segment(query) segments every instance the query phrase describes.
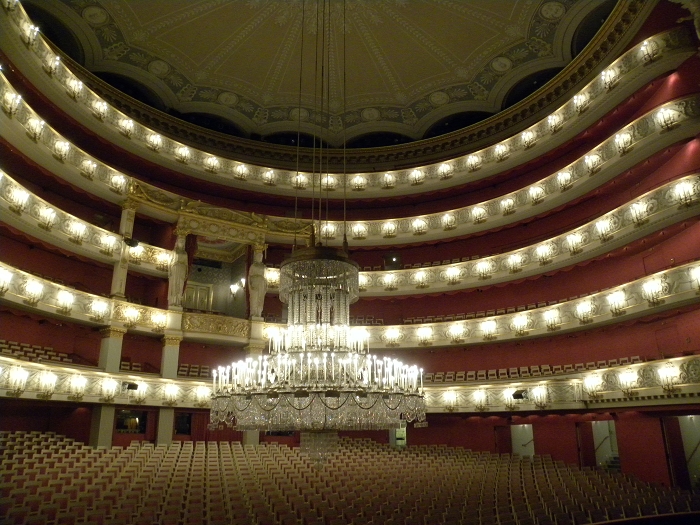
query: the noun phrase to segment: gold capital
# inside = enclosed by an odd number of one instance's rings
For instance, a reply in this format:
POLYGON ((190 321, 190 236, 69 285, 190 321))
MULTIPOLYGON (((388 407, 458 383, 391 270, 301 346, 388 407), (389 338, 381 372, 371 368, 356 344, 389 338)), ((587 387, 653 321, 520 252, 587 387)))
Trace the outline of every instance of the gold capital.
POLYGON ((177 336, 167 335, 162 338, 162 339, 164 346, 179 346, 180 342, 183 340, 183 336, 177 336))
POLYGON ((113 338, 122 339, 127 330, 123 328, 113 327, 106 327, 99 330, 103 338, 113 338))

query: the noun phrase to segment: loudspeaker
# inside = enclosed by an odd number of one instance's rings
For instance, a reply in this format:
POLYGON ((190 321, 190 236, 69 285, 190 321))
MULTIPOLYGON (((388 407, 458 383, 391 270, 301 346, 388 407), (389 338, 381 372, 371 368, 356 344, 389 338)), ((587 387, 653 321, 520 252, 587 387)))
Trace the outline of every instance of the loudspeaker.
POLYGON ((122 388, 125 390, 137 390, 138 388, 138 384, 132 382, 128 382, 124 381, 126 382, 122 382, 122 388))
POLYGON ((517 390, 512 394, 512 398, 515 399, 519 400, 528 399, 528 395, 527 390, 517 390))

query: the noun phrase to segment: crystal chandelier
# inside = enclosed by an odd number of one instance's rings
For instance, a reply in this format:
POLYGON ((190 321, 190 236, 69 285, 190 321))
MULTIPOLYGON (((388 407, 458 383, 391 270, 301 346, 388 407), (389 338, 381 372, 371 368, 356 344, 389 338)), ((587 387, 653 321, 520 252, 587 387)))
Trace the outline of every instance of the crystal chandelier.
MULTIPOLYGON (((400 428, 407 422, 425 420, 425 405, 421 368, 406 365, 395 359, 370 355, 366 328, 349 326, 349 307, 359 297, 359 266, 348 257, 344 198, 343 207, 343 248, 327 246, 329 236, 323 234, 329 223, 321 217, 324 183, 332 177, 323 171, 323 149, 319 147, 318 166, 303 180, 312 187, 314 202, 318 188, 317 217, 313 217, 309 246, 295 250, 280 266, 279 299, 288 305, 288 322, 285 328, 269 329, 267 335, 269 342, 266 354, 238 361, 214 371, 211 416, 212 425, 224 423, 241 431, 301 431, 302 448, 309 448, 321 458, 337 439, 333 434, 341 430, 384 430, 400 428), (315 232, 320 232, 326 244, 316 242, 315 232)), ((325 111, 330 50, 330 19, 342 19, 343 77, 343 107, 345 94, 345 4, 339 17, 331 16, 330 2, 316 0, 316 48, 321 61, 314 64, 316 72, 321 71, 321 77, 313 79, 322 94, 320 113, 325 111)), ((343 187, 347 189, 347 175, 343 173, 343 187)), ((304 2, 302 2, 302 27, 304 20, 304 2)), ((300 91, 302 70, 300 66, 300 91)))
POLYGON ((363 327, 349 327, 349 305, 358 299, 358 265, 348 257, 346 250, 316 244, 312 234, 312 246, 295 251, 280 267, 280 299, 288 305, 288 324, 286 328, 268 332, 269 344, 267 355, 239 361, 215 371, 211 419, 213 423, 225 423, 239 430, 299 431, 376 430, 399 428, 403 421, 426 420, 421 369, 390 358, 379 358, 368 353, 368 333, 363 327))

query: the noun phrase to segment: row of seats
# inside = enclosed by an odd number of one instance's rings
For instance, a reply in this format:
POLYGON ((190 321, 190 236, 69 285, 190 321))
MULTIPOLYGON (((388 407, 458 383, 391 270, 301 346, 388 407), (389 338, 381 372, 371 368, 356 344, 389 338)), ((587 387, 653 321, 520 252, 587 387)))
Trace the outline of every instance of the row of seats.
POLYGON ((424 374, 424 381, 434 383, 472 381, 501 380, 547 376, 578 373, 599 369, 605 369, 618 366, 625 366, 642 362, 640 356, 634 356, 617 359, 603 360, 594 362, 560 365, 537 365, 499 369, 472 371, 453 371, 428 373, 424 374))
POLYGON ((0 437, 0 522, 9 524, 46 525, 81 523, 96 525, 200 525, 344 525, 350 523, 393 525, 473 524, 486 525, 575 525, 641 516, 700 512, 700 495, 672 488, 651 486, 621 474, 569 466, 545 456, 522 457, 508 454, 494 454, 444 446, 418 446, 399 449, 367 440, 342 438, 335 448, 323 454, 324 461, 320 465, 299 449, 273 443, 243 446, 237 442, 187 442, 168 445, 134 442, 128 447, 90 448, 59 436, 34 432, 1 432, 0 437))
POLYGON ((187 364, 181 363, 178 368, 178 377, 189 377, 206 378, 210 378, 210 367, 206 365, 187 364))
POLYGON ((0 340, 0 354, 17 359, 28 361, 52 361, 66 363, 72 363, 73 359, 66 353, 62 352, 56 352, 53 347, 47 347, 5 340, 0 340))

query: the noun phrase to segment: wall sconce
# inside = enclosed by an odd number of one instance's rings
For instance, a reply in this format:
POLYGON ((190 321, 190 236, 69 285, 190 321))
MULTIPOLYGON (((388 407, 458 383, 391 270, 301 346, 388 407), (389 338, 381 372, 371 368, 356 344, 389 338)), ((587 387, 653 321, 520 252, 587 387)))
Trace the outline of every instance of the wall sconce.
POLYGON ((607 300, 611 313, 615 316, 624 314, 624 312, 626 305, 626 295, 624 290, 618 290, 611 293, 607 296, 607 300))
POLYGON ((20 214, 25 210, 29 199, 29 193, 20 187, 14 186, 8 191, 7 196, 9 203, 9 209, 15 213, 20 214))
POLYGON ((361 175, 357 175, 351 179, 351 188, 355 191, 362 191, 366 189, 367 185, 367 179, 361 175))
POLYGON ((432 344, 433 334, 433 329, 428 326, 421 326, 416 331, 416 337, 418 344, 423 346, 427 346, 432 344))
POLYGON ((116 237, 107 234, 103 234, 100 238, 100 252, 107 255, 111 256, 116 248, 116 237))
POLYGON ((621 390, 626 397, 630 397, 636 394, 635 389, 638 385, 638 376, 636 371, 630 368, 620 372, 618 376, 620 387, 621 390))
POLYGON ((204 158, 203 163, 204 169, 209 172, 214 173, 218 172, 221 165, 219 159, 215 156, 208 156, 204 158))
POLYGON ((442 163, 438 168, 437 172, 440 179, 447 179, 451 177, 453 173, 453 167, 448 163, 442 163))
POLYGON ((454 412, 457 408, 457 404, 458 394, 453 390, 449 390, 443 393, 443 398, 445 405, 445 410, 449 412, 454 412))
POLYGON ((392 221, 388 221, 383 224, 381 230, 382 228, 382 234, 384 238, 391 238, 396 236, 397 232, 397 227, 396 223, 392 221))
POLYGON ((249 171, 248 167, 244 164, 238 164, 233 170, 233 174, 235 179, 242 180, 246 180, 248 176, 249 172, 249 171))
POLYGON ((44 290, 43 284, 35 280, 29 280, 25 281, 24 286, 25 302, 31 306, 35 306, 40 300, 43 296, 44 290))
POLYGON ((195 387, 193 392, 194 396, 194 405, 198 407, 205 407, 209 404, 211 397, 211 389, 205 386, 201 385, 196 387, 195 387))
POLYGON ((648 220, 648 203, 644 201, 634 202, 630 207, 630 213, 634 224, 638 226, 644 223, 648 220))
POLYGON ((117 127, 122 134, 128 138, 130 138, 134 131, 134 124, 133 120, 129 119, 119 119, 117 123, 117 127))
POLYGON ((569 188, 573 184, 572 176, 570 172, 565 171, 563 172, 559 172, 556 177, 560 190, 563 191, 569 188))
POLYGON ((617 149, 620 155, 627 153, 632 147, 632 134, 626 131, 615 135, 614 142, 617 149))
POLYGON ((230 291, 234 298, 236 297, 238 292, 243 289, 244 289, 246 281, 245 278, 240 278, 237 282, 230 285, 229 287, 230 291))
POLYGON ((651 306, 663 303, 662 296, 668 292, 668 283, 662 278, 652 278, 642 283, 642 294, 651 306))
POLYGON ((419 185, 423 183, 425 179, 425 175, 423 171, 418 169, 414 169, 409 175, 409 180, 412 186, 413 185, 419 185))
POLYGON ((13 275, 10 271, 0 267, 0 296, 3 296, 9 289, 12 279, 13 275))
POLYGON ((167 326, 168 318, 167 314, 162 312, 153 312, 151 315, 151 322, 153 326, 153 331, 157 333, 163 332, 167 326))
POLYGON ((466 164, 468 171, 472 172, 476 171, 481 167, 482 163, 481 156, 474 154, 468 156, 466 160, 466 164))
POLYGON ((128 390, 131 401, 136 404, 140 404, 144 403, 147 397, 148 391, 148 384, 144 382, 135 382, 136 389, 128 390))
POLYGON ((53 149, 53 153, 56 158, 61 161, 65 161, 69 154, 71 149, 71 144, 65 141, 58 140, 54 142, 53 149))
POLYGON ((7 393, 18 398, 25 390, 27 381, 29 376, 29 372, 20 366, 12 366, 8 372, 8 385, 9 389, 7 393))
POLYGON ((695 189, 695 185, 689 180, 683 180, 676 184, 673 188, 672 194, 680 205, 686 206, 691 205, 693 201, 696 193, 695 189))
MULTIPOLYGON (((358 285, 359 291, 366 291, 371 282, 371 281, 370 277, 366 274, 364 273, 360 273, 358 277, 358 285)), ((278 283, 279 285, 279 280, 278 283)))
POLYGON ((157 269, 163 271, 167 271, 170 265, 172 258, 171 252, 163 251, 158 253, 155 260, 155 264, 157 269))
POLYGON ((505 144, 497 144, 494 149, 494 154, 497 161, 502 161, 508 158, 509 154, 509 147, 505 144))
POLYGON ((321 227, 321 231, 320 231, 322 238, 330 240, 335 238, 337 229, 335 224, 326 222, 321 227))
POLYGON ((264 184, 272 186, 276 184, 276 179, 277 177, 275 171, 271 169, 267 169, 262 175, 262 180, 264 184))
POLYGON ((533 388, 530 393, 532 398, 533 403, 537 408, 542 409, 546 408, 548 400, 548 391, 546 385, 540 385, 533 388))
POLYGON ((495 265, 492 260, 488 259, 477 262, 472 269, 479 279, 487 279, 491 277, 495 269, 495 265))
POLYGON ((589 175, 591 175, 597 172, 602 164, 602 159, 600 155, 596 154, 593 154, 584 156, 584 162, 588 171, 589 175))
POLYGON ((65 315, 69 315, 71 313, 75 298, 73 294, 63 289, 58 291, 57 296, 57 310, 61 313, 65 315))
POLYGON ((26 124, 27 133, 34 141, 38 141, 41 137, 43 133, 45 122, 42 120, 35 118, 30 118, 26 124))
POLYGON ((461 278, 462 272, 461 268, 454 266, 449 266, 445 271, 445 277, 449 285, 459 284, 461 278))
POLYGON ((654 40, 645 40, 642 44, 640 48, 640 52, 643 60, 645 64, 653 61, 659 56, 660 52, 659 44, 654 40))
POLYGON ((163 143, 163 139, 160 135, 155 133, 152 133, 146 136, 146 144, 148 148, 156 152, 160 151, 162 147, 163 143))
POLYGON ((116 396, 117 390, 119 385, 117 381, 110 377, 103 377, 100 383, 101 396, 101 401, 108 403, 112 403, 116 396))
POLYGON ((324 191, 335 191, 337 184, 337 180, 333 175, 327 174, 326 176, 322 177, 321 182, 321 189, 324 191))
POLYGON ((3 5, 7 11, 12 11, 16 6, 19 0, 2 0, 3 5))
POLYGON ((678 118, 679 116, 677 112, 669 108, 662 108, 656 112, 655 117, 654 117, 657 124, 661 129, 665 131, 670 129, 674 127, 678 122, 678 118))
POLYGON ((128 246, 128 253, 130 262, 139 265, 143 259, 145 255, 145 247, 141 244, 137 244, 134 246, 128 246))
POLYGON ((561 324, 561 317, 560 312, 558 308, 554 308, 544 312, 543 317, 548 330, 553 331, 558 329, 561 324))
POLYGON ((487 212, 485 208, 481 206, 476 206, 472 208, 471 213, 472 219, 475 224, 481 223, 487 220, 487 212))
POLYGON ((79 98, 82 93, 83 89, 83 84, 79 79, 72 77, 67 80, 66 85, 66 90, 70 97, 76 100, 79 98))
POLYGON ((505 407, 509 410, 515 410, 516 406, 515 398, 513 396, 516 390, 515 388, 505 388, 502 393, 503 400, 505 407))
POLYGON ((354 223, 351 228, 351 232, 352 238, 357 240, 366 239, 368 232, 368 228, 366 224, 362 223, 354 223))
POLYGON ((83 223, 74 220, 67 225, 68 233, 69 240, 74 243, 80 245, 86 237, 87 231, 87 226, 83 223))
POLYGON ((110 190, 118 194, 121 194, 125 192, 127 187, 127 179, 124 175, 117 173, 113 172, 109 179, 109 186, 110 190))
POLYGON ((401 330, 395 327, 392 327, 385 330, 382 337, 385 342, 386 346, 398 346, 403 334, 402 334, 401 330))
POLYGON ((394 188, 396 183, 396 179, 394 175, 390 173, 385 173, 382 177, 381 183, 381 187, 384 189, 389 189, 394 188))
MULTIPOLYGON (((700 292, 700 265, 689 269, 689 273, 690 277, 693 282, 694 287, 698 289, 698 292, 700 292)), ((0 291, 2 284, 2 279, 0 276, 0 291)))
POLYGON ((276 268, 265 268, 265 278, 268 286, 273 287, 278 287, 280 282, 280 270, 276 268))
POLYGON ((444 231, 447 231, 455 229, 457 225, 457 221, 455 215, 452 213, 445 213, 441 218, 441 224, 444 231))
POLYGON ((532 204, 534 205, 542 202, 545 198, 546 194, 544 189, 540 185, 536 185, 530 187, 528 191, 529 196, 532 204))
POLYGON ((591 322, 594 314, 596 310, 596 305, 590 300, 586 299, 576 304, 574 311, 574 315, 582 324, 591 322))
POLYGON ((465 323, 452 323, 448 329, 447 334, 450 339, 452 343, 456 343, 461 342, 468 336, 468 332, 464 324, 465 323))
POLYGON ((585 111, 589 104, 589 97, 587 93, 581 92, 573 97, 573 102, 577 112, 579 114, 585 111))
POLYGON ((21 105, 22 97, 8 90, 4 92, 2 99, 2 103, 4 111, 11 117, 15 115, 18 111, 21 105))
POLYGON ((398 280, 395 274, 389 273, 384 276, 383 281, 383 285, 385 290, 390 291, 398 289, 398 280))
POLYGON ((529 329, 532 325, 532 321, 527 314, 519 314, 512 318, 510 329, 518 336, 522 336, 527 335, 529 329))
POLYGON ((79 374, 75 373, 70 378, 68 385, 68 395, 69 399, 74 400, 81 400, 83 397, 86 389, 87 383, 87 379, 83 376, 79 374))
POLYGON ((48 370, 42 370, 38 376, 38 382, 39 392, 37 396, 42 399, 50 399, 55 391, 56 384, 57 380, 57 375, 48 370))
POLYGON ((474 403, 475 409, 478 411, 487 411, 488 398, 486 390, 481 389, 476 391, 472 394, 472 398, 474 403))
POLYGON ((506 260, 506 266, 510 273, 515 273, 519 272, 522 268, 524 264, 524 259, 522 254, 518 253, 515 253, 508 256, 506 260))
POLYGON ((601 241, 606 241, 612 237, 612 224, 610 218, 602 218, 595 223, 595 229, 601 241))
POLYGON ((491 340, 496 338, 498 325, 495 320, 490 319, 480 323, 480 328, 482 332, 484 340, 491 340))
POLYGON ((32 46, 34 44, 39 33, 39 28, 36 26, 31 24, 27 21, 22 21, 20 28, 20 35, 22 39, 28 46, 32 46))
POLYGON ((537 259, 540 263, 542 265, 548 264, 553 259, 555 250, 553 244, 549 242, 539 245, 535 249, 535 255, 537 259))
POLYGON ((97 169, 97 165, 93 160, 86 159, 81 162, 80 167, 80 171, 83 176, 89 180, 92 180, 97 169))
POLYGON ((98 321, 102 321, 106 317, 109 312, 109 304, 105 301, 93 300, 90 305, 90 315, 94 320, 98 321))
POLYGON ((306 175, 302 173, 298 173, 292 177, 292 187, 299 190, 305 190, 308 186, 308 179, 306 175))
POLYGON ((524 149, 528 149, 533 146, 536 142, 536 136, 534 132, 530 130, 525 130, 521 135, 521 142, 524 149))
POLYGON ((124 325, 128 328, 132 328, 136 325, 139 320, 141 316, 141 312, 136 308, 132 306, 128 306, 122 309, 122 314, 124 325))
POLYGON ((417 218, 412 221, 412 225, 413 235, 422 235, 426 233, 428 229, 428 224, 426 220, 422 218, 417 218))
POLYGON ((101 120, 104 120, 106 116, 108 111, 108 107, 107 103, 99 99, 92 100, 90 107, 92 112, 95 117, 101 120))
POLYGON ((658 368, 657 371, 663 391, 670 394, 677 390, 676 385, 678 385, 680 381, 680 370, 677 366, 670 362, 658 368))
POLYGON ((185 146, 181 145, 176 147, 174 151, 174 155, 176 159, 180 162, 185 164, 188 163, 191 157, 191 150, 185 146))
POLYGON ((608 90, 610 90, 616 86, 618 82, 619 76, 616 70, 611 68, 603 71, 601 75, 604 87, 608 90))
POLYGON ((551 133, 557 132, 563 125, 563 119, 559 114, 555 113, 548 116, 547 123, 551 133))
POLYGON ((599 397, 602 389, 603 381, 602 377, 598 374, 589 374, 584 378, 583 383, 583 389, 587 396, 591 398, 595 398, 599 397))
POLYGON ((417 288, 427 288, 429 285, 429 277, 428 273, 424 270, 420 270, 412 274, 411 279, 417 288))
POLYGON ((579 232, 575 232, 566 236, 565 241, 571 256, 580 252, 581 252, 583 244, 583 235, 579 232))
POLYGON ((501 211, 503 215, 507 215, 511 214, 515 212, 515 203, 514 199, 510 197, 506 197, 500 201, 500 205, 501 211))

